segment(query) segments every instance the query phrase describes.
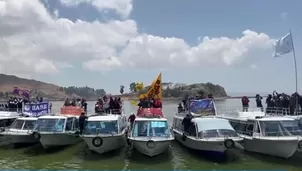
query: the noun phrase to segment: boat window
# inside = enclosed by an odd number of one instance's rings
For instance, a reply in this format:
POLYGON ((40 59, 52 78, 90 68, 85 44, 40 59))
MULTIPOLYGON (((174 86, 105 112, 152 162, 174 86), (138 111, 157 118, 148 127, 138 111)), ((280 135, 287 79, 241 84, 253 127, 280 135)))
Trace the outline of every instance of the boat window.
POLYGON ((14 129, 22 129, 24 122, 24 120, 14 120, 16 121, 12 124, 11 128, 14 129))
POLYGON ((201 138, 210 138, 225 137, 238 137, 237 133, 233 130, 223 129, 218 129, 213 130, 209 130, 201 131, 198 133, 198 137, 201 138))
POLYGON ((4 120, 0 120, 0 127, 8 127, 16 120, 14 119, 2 119, 4 120))
POLYGON ((253 132, 257 133, 260 133, 260 129, 259 124, 257 121, 256 124, 255 131, 253 132))
POLYGON ((38 119, 37 126, 37 130, 43 132, 63 132, 65 124, 65 120, 67 119, 57 119, 53 118, 55 119, 38 119))
POLYGON ((74 118, 67 118, 67 120, 65 130, 68 131, 72 131, 72 127, 73 121, 74 118))
POLYGON ((260 121, 260 125, 262 132, 263 136, 287 136, 298 135, 302 135, 301 132, 301 131, 296 121, 260 121))
POLYGON ((23 130, 33 130, 36 123, 36 120, 26 120, 24 126, 23 125, 23 130))
POLYGON ((177 118, 173 118, 175 119, 174 124, 174 126, 173 126, 176 130, 183 131, 182 119, 177 118))
POLYGON ((87 135, 91 134, 106 134, 117 133, 118 131, 118 126, 117 121, 88 121, 84 130, 84 133, 82 133, 87 135))
POLYGON ((74 130, 78 129, 79 127, 79 119, 74 118, 73 129, 74 130))
POLYGON ((168 136, 169 134, 168 124, 167 121, 136 121, 134 127, 133 136, 136 137, 144 137, 155 136, 157 137, 168 136))
POLYGON ((246 125, 246 130, 243 134, 250 136, 254 135, 253 134, 254 127, 254 123, 251 122, 246 125))

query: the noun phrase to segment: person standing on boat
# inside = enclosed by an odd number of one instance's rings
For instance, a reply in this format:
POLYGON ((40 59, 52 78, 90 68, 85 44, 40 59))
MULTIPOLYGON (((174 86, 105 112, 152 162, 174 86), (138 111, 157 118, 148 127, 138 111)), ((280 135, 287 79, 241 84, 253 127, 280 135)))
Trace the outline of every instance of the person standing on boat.
POLYGON ((249 100, 247 96, 243 96, 241 100, 242 102, 243 112, 248 112, 249 104, 250 101, 249 100))
POLYGON ((184 128, 184 132, 189 134, 189 130, 191 123, 192 118, 190 114, 187 114, 186 117, 185 116, 182 122, 183 128, 184 128))
POLYGON ((85 127, 85 120, 87 119, 87 115, 86 117, 84 112, 82 113, 81 114, 79 118, 79 124, 80 134, 81 136, 85 127))
POLYGON ((256 97, 256 104, 257 108, 260 108, 263 113, 263 109, 262 100, 263 98, 258 94, 257 93, 255 99, 256 97))
POLYGON ((87 112, 87 103, 85 99, 82 99, 81 104, 81 106, 84 110, 86 114, 87 112))
POLYGON ((132 130, 134 122, 136 117, 134 113, 131 113, 131 114, 128 119, 128 122, 130 122, 130 129, 132 130))

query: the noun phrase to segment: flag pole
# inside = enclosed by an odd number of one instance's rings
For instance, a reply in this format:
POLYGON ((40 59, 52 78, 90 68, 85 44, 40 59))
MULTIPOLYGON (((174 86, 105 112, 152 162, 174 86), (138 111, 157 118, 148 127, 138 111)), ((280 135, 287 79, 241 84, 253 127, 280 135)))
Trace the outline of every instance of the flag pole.
MULTIPOLYGON (((294 61, 295 75, 295 84, 296 88, 295 86, 296 93, 298 93, 298 84, 297 69, 296 55, 295 51, 293 38, 292 33, 290 28, 289 30, 292 42, 293 54, 294 61)), ((296 114, 298 114, 298 107, 299 109, 298 102, 298 98, 296 95, 296 114)))

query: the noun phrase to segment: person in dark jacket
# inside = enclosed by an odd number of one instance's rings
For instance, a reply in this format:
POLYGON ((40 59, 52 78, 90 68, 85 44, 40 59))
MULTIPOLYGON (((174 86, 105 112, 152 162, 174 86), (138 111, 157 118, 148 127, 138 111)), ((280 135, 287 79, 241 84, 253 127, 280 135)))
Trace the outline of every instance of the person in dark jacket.
POLYGON ((130 129, 134 128, 133 127, 133 124, 135 120, 136 117, 134 113, 133 113, 129 116, 128 121, 129 123, 130 121, 130 129))
POLYGON ((85 121, 87 118, 87 116, 85 116, 85 113, 81 113, 80 117, 79 118, 79 122, 80 134, 81 136, 85 127, 85 121))
POLYGON ((248 112, 249 104, 250 101, 249 100, 247 96, 243 96, 241 100, 242 102, 243 112, 248 112))
POLYGON ((190 114, 187 114, 185 118, 183 119, 182 124, 184 129, 184 133, 185 132, 189 134, 189 130, 191 123, 192 118, 190 114))
POLYGON ((257 108, 260 108, 263 113, 263 109, 262 100, 263 99, 258 93, 255 98, 256 98, 256 104, 257 108))

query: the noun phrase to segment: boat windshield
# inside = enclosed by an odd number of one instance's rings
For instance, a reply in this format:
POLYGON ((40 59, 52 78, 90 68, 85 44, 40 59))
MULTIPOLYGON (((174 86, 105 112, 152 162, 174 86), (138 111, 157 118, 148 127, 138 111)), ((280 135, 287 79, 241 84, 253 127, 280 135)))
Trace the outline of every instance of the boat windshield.
POLYGON ((24 126, 23 125, 23 130, 33 130, 35 125, 37 122, 36 120, 26 120, 24 126))
POLYGON ((87 135, 91 134, 104 134, 117 133, 118 131, 118 125, 117 121, 88 121, 84 130, 84 133, 82 133, 87 135))
POLYGON ((259 121, 263 136, 289 136, 298 135, 302 135, 302 132, 297 122, 293 120, 286 120, 284 121, 259 121))
POLYGON ((135 121, 135 123, 133 133, 133 137, 165 137, 169 136, 169 130, 167 121, 135 121))
POLYGON ((7 127, 11 125, 15 120, 16 119, 0 119, 0 128, 3 127, 7 127))
POLYGON ((15 122, 13 122, 13 124, 11 126, 12 129, 17 129, 21 130, 23 126, 24 122, 24 120, 15 120, 15 122))
POLYGON ((228 137, 238 137, 237 133, 233 130, 225 129, 214 129, 210 130, 207 130, 201 131, 198 133, 198 137, 201 138, 211 138, 228 137))
POLYGON ((65 120, 67 119, 58 119, 56 118, 52 119, 49 118, 45 119, 38 119, 37 124, 37 131, 44 132, 63 132, 65 125, 65 120))

